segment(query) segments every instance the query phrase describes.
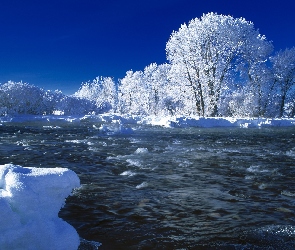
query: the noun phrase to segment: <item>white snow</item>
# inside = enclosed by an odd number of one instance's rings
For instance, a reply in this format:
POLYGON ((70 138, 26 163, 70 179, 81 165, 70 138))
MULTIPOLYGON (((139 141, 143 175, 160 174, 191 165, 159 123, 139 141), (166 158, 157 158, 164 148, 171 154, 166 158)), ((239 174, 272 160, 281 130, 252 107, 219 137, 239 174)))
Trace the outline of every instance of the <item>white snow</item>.
POLYGON ((291 126, 295 126, 295 119, 293 118, 243 118, 221 117, 204 117, 192 116, 188 117, 184 116, 174 116, 158 118, 159 117, 148 116, 150 117, 145 117, 142 121, 142 123, 154 125, 159 125, 165 127, 175 127, 179 128, 192 127, 201 127, 205 128, 216 127, 239 127, 243 128, 258 127, 274 127, 291 126))
POLYGON ((58 116, 50 115, 38 116, 30 115, 8 116, 0 116, 0 123, 4 124, 11 122, 28 122, 32 121, 47 122, 47 126, 51 126, 51 123, 59 122, 59 125, 65 123, 78 123, 88 121, 98 123, 97 125, 93 125, 93 127, 105 133, 116 134, 131 134, 135 131, 128 125, 149 125, 167 127, 183 128, 190 127, 201 127, 205 128, 218 127, 233 127, 250 128, 254 127, 258 128, 263 127, 278 127, 295 126, 295 118, 254 118, 242 117, 238 118, 228 117, 209 117, 187 116, 146 116, 124 115, 109 113, 104 113, 106 114, 79 116, 58 116))
POLYGON ((80 243, 78 234, 73 227, 57 216, 60 209, 64 204, 66 197, 70 195, 73 189, 80 186, 80 182, 78 176, 72 171, 65 168, 39 168, 23 167, 10 164, 0 165, 0 214, 1 218, 0 229, 0 249, 27 249, 50 250, 54 249, 63 250, 77 249, 80 243))

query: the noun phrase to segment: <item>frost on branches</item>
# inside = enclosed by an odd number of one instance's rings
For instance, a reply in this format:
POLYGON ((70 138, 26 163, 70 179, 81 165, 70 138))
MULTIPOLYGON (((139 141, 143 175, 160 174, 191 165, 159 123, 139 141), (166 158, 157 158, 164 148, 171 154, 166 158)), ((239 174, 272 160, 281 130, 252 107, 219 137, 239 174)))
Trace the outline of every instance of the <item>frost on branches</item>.
MULTIPOLYGON (((172 34, 166 46, 167 56, 172 66, 171 74, 173 74, 173 79, 176 83, 184 86, 186 90, 192 98, 192 102, 193 113, 203 116, 217 116, 222 115, 222 103, 229 93, 229 89, 233 91, 237 88, 242 88, 249 84, 258 86, 260 82, 256 80, 254 74, 261 70, 272 50, 272 46, 254 27, 253 23, 249 22, 242 18, 236 19, 230 16, 219 15, 210 13, 201 17, 191 20, 188 25, 183 24, 180 29, 172 34)), ((253 99, 254 99, 257 92, 253 90, 253 99)))
POLYGON ((170 70, 170 65, 168 64, 157 65, 155 62, 145 68, 144 71, 128 71, 125 77, 120 80, 118 98, 119 101, 118 106, 121 113, 145 115, 163 115, 174 114, 180 105, 178 104, 176 91, 174 86, 171 85, 168 79, 168 75, 170 70))
POLYGON ((100 113, 113 111, 112 112, 116 111, 117 97, 117 93, 115 84, 112 78, 108 77, 96 77, 92 82, 88 82, 84 83, 81 87, 74 95, 74 96, 79 98, 83 98, 95 103, 96 106, 100 113))
POLYGON ((43 115, 57 114, 68 115, 78 115, 87 114, 93 112, 97 110, 96 106, 88 100, 64 95, 59 91, 46 91, 33 85, 26 83, 9 81, 7 83, 0 85, 0 115, 13 115, 20 114, 43 115))
POLYGON ((276 53, 274 57, 271 58, 271 62, 273 63, 273 72, 274 80, 272 88, 276 88, 276 92, 278 96, 278 101, 279 117, 283 117, 285 115, 290 117, 294 117, 295 113, 295 87, 294 89, 295 81, 295 49, 294 47, 291 49, 287 49, 283 51, 282 50, 276 53))
POLYGON ((66 96, 59 92, 45 91, 29 84, 9 82, 0 86, 0 114, 54 114, 58 113, 67 115, 72 114, 81 114, 113 112, 124 114, 151 115, 163 116, 168 115, 196 115, 202 117, 294 117, 295 113, 295 48, 287 49, 273 54, 273 45, 255 28, 253 23, 240 18, 212 13, 208 13, 199 18, 195 18, 188 23, 180 26, 179 30, 172 33, 166 45, 167 63, 159 65, 155 63, 150 64, 141 71, 127 71, 125 77, 116 83, 111 77, 98 77, 91 82, 83 83, 80 89, 72 96, 66 96))
POLYGON ((152 64, 141 71, 134 72, 130 71, 119 83, 119 110, 123 113, 158 115, 167 114, 194 115, 209 117, 225 116, 270 117, 281 117, 286 116, 293 117, 295 113, 294 74, 295 49, 281 51, 272 56, 273 48, 272 44, 254 28, 254 24, 242 18, 235 18, 228 16, 209 13, 199 18, 193 19, 187 24, 183 24, 178 31, 174 31, 166 45, 166 51, 169 64, 160 65, 152 64))

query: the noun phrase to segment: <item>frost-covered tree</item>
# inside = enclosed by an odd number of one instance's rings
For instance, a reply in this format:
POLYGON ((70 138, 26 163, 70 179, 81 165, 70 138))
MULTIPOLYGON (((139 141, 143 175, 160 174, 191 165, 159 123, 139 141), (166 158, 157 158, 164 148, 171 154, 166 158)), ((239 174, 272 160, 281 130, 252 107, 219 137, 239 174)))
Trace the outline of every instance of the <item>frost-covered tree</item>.
POLYGON ((142 75, 143 78, 143 82, 145 82, 146 89, 148 100, 147 99, 148 105, 148 113, 150 114, 152 113, 157 114, 159 111, 160 106, 160 102, 163 97, 162 93, 161 92, 163 89, 161 76, 158 71, 158 67, 156 63, 153 63, 146 67, 145 67, 144 71, 142 75))
POLYGON ((219 108, 223 90, 227 89, 227 85, 233 79, 240 81, 243 68, 243 73, 248 72, 248 78, 252 77, 251 70, 256 67, 265 62, 272 49, 272 45, 255 29, 253 23, 247 21, 243 18, 234 18, 230 16, 220 15, 209 13, 199 18, 193 19, 187 24, 183 24, 178 31, 173 32, 166 46, 167 58, 172 63, 171 70, 175 72, 175 81, 183 85, 185 91, 190 91, 190 95, 194 103, 194 112, 202 116, 216 116, 220 115, 219 108))
POLYGON ((196 87, 190 83, 192 81, 188 81, 184 73, 181 68, 175 65, 172 65, 168 75, 168 77, 170 84, 167 89, 169 98, 167 98, 168 103, 174 102, 172 106, 178 107, 172 112, 173 114, 190 115, 195 114, 200 115, 201 109, 204 105, 202 96, 202 91, 198 91, 196 87))
POLYGON ((178 31, 174 31, 166 45, 167 58, 169 63, 158 65, 154 63, 147 66, 141 71, 128 71, 123 79, 116 84, 111 77, 98 77, 91 82, 83 83, 80 89, 72 96, 63 95, 60 91, 47 91, 26 83, 18 83, 10 82, 0 85, 0 115, 11 114, 49 114, 58 113, 66 115, 113 112, 119 112, 125 114, 150 115, 182 115, 252 117, 280 117, 285 116, 294 117, 295 113, 295 48, 277 52, 274 56, 270 57, 274 46, 254 28, 254 24, 242 18, 234 18, 230 16, 208 13, 199 18, 193 19, 187 24, 183 24, 178 31))
POLYGON ((33 85, 26 83, 10 81, 1 85, 0 86, 0 115, 12 115, 23 114, 44 115, 48 115, 56 113, 58 111, 59 114, 70 115, 81 115, 88 114, 93 112, 97 112, 97 108, 94 102, 84 99, 76 97, 71 96, 67 96, 63 94, 59 91, 45 91, 42 89, 33 85))
POLYGON ((119 89, 119 108, 122 113, 151 115, 165 115, 175 113, 177 108, 176 91, 174 91, 168 78, 168 76, 170 69, 170 64, 165 64, 157 65, 155 62, 145 67, 144 71, 128 71, 123 79, 120 80, 119 89))
POLYGON ((279 96, 279 117, 283 117, 285 110, 289 115, 294 116, 294 105, 293 105, 295 97, 295 47, 283 51, 282 50, 276 53, 275 56, 271 57, 271 61, 273 66, 274 82, 274 86, 277 87, 277 92, 279 96))
POLYGON ((101 111, 100 110, 93 101, 87 99, 74 96, 69 96, 65 95, 60 91, 57 90, 53 92, 48 90, 44 96, 44 99, 49 105, 52 110, 50 114, 75 115, 82 115, 89 114, 98 113, 101 111))
POLYGON ((173 102, 174 94, 172 90, 170 80, 169 82, 168 76, 170 69, 170 64, 165 64, 157 65, 156 63, 152 63, 144 69, 143 76, 143 80, 145 84, 148 97, 149 108, 148 113, 151 115, 165 115, 171 113, 172 109, 170 102, 168 105, 168 99, 173 102))
POLYGON ((1 85, 0 86, 0 106, 2 115, 9 114, 41 114, 45 108, 43 102, 43 97, 44 91, 36 86, 21 82, 16 82, 10 81, 1 85))
POLYGON ((135 73, 131 70, 126 72, 126 76, 119 81, 119 85, 118 89, 119 91, 118 95, 119 103, 119 110, 121 113, 134 114, 139 114, 144 115, 148 114, 149 107, 148 100, 149 100, 147 88, 143 78, 143 71, 135 71, 135 73))
POLYGON ((117 94, 116 85, 114 81, 111 77, 96 77, 92 82, 88 82, 84 83, 81 87, 74 95, 76 97, 89 100, 95 102, 97 106, 101 111, 102 112, 107 112, 116 111, 117 101, 117 94))

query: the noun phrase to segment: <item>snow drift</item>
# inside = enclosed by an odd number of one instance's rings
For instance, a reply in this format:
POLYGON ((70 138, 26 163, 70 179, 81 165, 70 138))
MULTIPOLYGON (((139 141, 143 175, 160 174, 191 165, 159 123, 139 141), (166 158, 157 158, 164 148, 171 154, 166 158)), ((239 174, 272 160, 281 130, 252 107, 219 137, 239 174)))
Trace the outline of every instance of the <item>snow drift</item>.
POLYGON ((0 165, 0 213, 1 217, 0 230, 0 249, 49 249, 56 249, 63 250, 78 249, 79 243, 79 237, 75 229, 70 225, 57 216, 60 209, 64 204, 65 198, 71 194, 72 189, 80 186, 80 182, 78 176, 72 171, 65 168, 27 168, 10 164, 0 165))
POLYGON ((256 128, 269 127, 286 127, 295 125, 295 118, 247 118, 242 117, 238 118, 228 117, 210 117, 188 116, 152 116, 130 115, 123 115, 111 113, 105 113, 107 114, 92 115, 78 116, 36 115, 38 116, 30 115, 0 116, 0 126, 8 123, 31 122, 43 122, 49 126, 52 124, 65 124, 89 122, 95 122, 99 124, 94 127, 102 132, 113 134, 131 134, 134 132, 128 125, 148 125, 175 128, 180 128, 197 127, 201 128, 224 127, 256 128))
MULTIPOLYGON (((174 117, 168 120, 163 124, 172 127, 204 127, 208 128, 213 127, 239 127, 244 128, 259 127, 257 128, 264 127, 278 127, 295 126, 295 118, 280 118, 276 119, 264 118, 243 118, 221 117, 198 117, 194 116, 190 117, 184 117, 178 116, 180 117, 174 117)), ((156 123, 153 120, 152 123, 156 123)))

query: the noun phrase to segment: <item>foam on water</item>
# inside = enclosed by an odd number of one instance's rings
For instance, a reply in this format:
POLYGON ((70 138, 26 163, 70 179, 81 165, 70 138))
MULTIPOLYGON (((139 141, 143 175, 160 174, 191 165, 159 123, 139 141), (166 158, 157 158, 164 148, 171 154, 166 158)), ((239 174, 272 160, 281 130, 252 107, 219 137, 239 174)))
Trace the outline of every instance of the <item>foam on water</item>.
POLYGON ((292 148, 292 149, 286 152, 286 155, 290 157, 295 158, 295 148, 292 148))
POLYGON ((148 183, 147 182, 143 182, 135 187, 137 188, 135 189, 140 189, 148 187, 148 183))
POLYGON ((253 166, 255 165, 251 166, 248 168, 247 167, 247 172, 254 173, 266 173, 270 172, 270 170, 262 168, 261 166, 253 166))
POLYGON ((57 126, 43 126, 44 129, 60 129, 63 127, 57 126))
POLYGON ((125 171, 119 175, 131 177, 132 176, 136 175, 136 173, 131 171, 125 171))
POLYGON ((144 154, 149 152, 147 148, 138 148, 135 152, 135 154, 144 154))
POLYGON ((66 141, 64 142, 77 144, 82 143, 88 143, 87 140, 83 139, 85 140, 64 140, 66 141))
MULTIPOLYGON (((294 249, 295 245, 295 227, 290 225, 270 225, 250 231, 246 231, 241 237, 243 241, 247 242, 248 249, 279 249, 290 250, 294 249)), ((237 248, 240 249, 245 249, 243 248, 237 248)))
POLYGON ((125 135, 131 134, 133 133, 133 129, 128 126, 120 124, 110 125, 104 125, 106 124, 99 126, 99 131, 108 135, 127 134, 125 135))
POLYGON ((282 195, 290 197, 295 197, 295 192, 291 192, 286 190, 283 190, 281 193, 282 195))
POLYGON ((141 167, 143 166, 143 164, 141 160, 131 159, 127 159, 126 161, 130 166, 141 167))

